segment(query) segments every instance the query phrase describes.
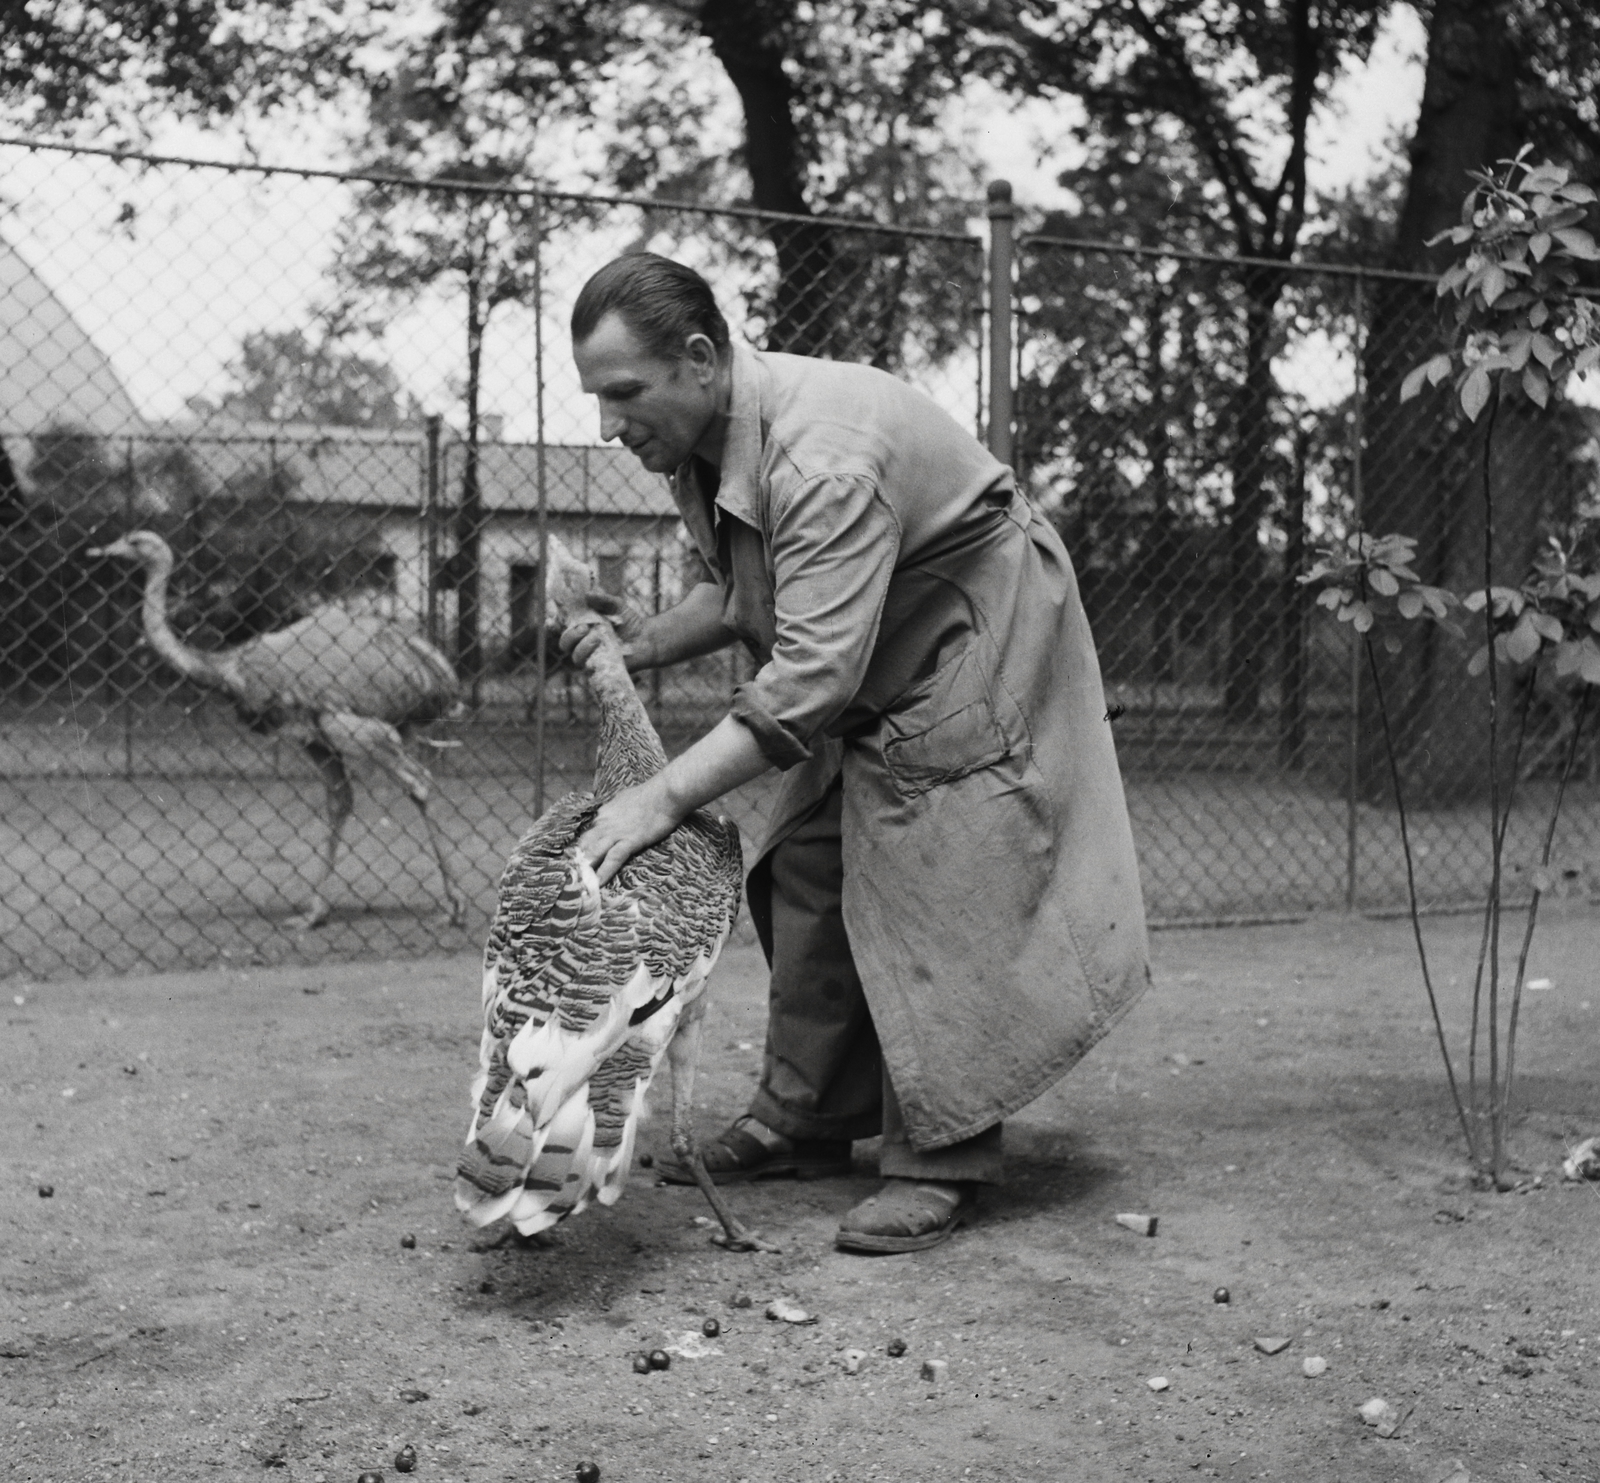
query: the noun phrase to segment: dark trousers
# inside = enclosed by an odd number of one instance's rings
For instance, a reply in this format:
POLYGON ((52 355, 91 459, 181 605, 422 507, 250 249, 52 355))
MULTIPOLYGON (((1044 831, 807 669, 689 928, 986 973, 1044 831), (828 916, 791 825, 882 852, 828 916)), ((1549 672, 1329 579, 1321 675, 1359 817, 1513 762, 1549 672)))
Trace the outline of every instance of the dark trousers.
POLYGON ((827 796, 804 821, 751 871, 749 903, 770 966, 769 1019, 763 1076, 749 1111, 764 1124, 787 1137, 803 1139, 860 1139, 882 1134, 879 1168, 884 1177, 1000 1183, 1002 1127, 999 1123, 959 1143, 920 1154, 909 1143, 850 947, 842 915, 841 782, 837 780, 827 796))

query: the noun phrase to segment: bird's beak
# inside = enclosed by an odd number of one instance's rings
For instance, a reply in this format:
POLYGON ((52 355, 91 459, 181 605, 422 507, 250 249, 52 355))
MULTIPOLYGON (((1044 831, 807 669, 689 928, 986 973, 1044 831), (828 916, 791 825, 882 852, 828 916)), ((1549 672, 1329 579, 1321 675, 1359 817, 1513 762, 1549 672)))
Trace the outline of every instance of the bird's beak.
POLYGON ((97 559, 127 557, 134 553, 124 540, 119 540, 108 546, 90 548, 84 553, 88 559, 97 559))

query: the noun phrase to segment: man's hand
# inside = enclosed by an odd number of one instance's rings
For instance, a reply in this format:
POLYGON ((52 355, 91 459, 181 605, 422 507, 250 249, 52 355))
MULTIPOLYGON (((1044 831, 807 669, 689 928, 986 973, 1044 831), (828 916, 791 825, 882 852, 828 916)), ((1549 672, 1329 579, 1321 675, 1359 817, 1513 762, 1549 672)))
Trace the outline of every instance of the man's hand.
MULTIPOLYGON (((589 593, 586 600, 590 610, 606 617, 621 641, 625 660, 630 671, 647 666, 645 632, 649 622, 647 615, 633 603, 603 591, 589 593)), ((559 639, 560 649, 576 668, 583 668, 599 642, 596 625, 581 620, 565 628, 559 639)))
POLYGON ((625 790, 602 805, 591 827, 577 842, 578 853, 596 870, 600 885, 606 885, 633 856, 667 836, 693 810, 675 807, 662 773, 646 782, 625 790))

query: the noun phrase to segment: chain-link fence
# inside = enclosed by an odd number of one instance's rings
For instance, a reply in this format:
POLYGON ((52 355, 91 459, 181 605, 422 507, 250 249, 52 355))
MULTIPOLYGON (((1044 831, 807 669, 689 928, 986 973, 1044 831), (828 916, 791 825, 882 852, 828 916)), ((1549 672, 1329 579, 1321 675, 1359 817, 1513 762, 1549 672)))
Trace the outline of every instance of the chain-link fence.
MULTIPOLYGON (((555 664, 540 585, 540 551, 554 534, 594 562, 602 585, 654 611, 673 604, 700 571, 665 487, 624 450, 603 445, 570 361, 564 318, 587 273, 619 250, 648 246, 705 272, 736 330, 769 347, 871 362, 907 377, 995 445, 1010 436, 1010 242, 986 259, 984 237, 477 185, 240 168, 0 143, 5 182, 0 246, 0 976, 465 949, 479 942, 504 857, 547 800, 589 779, 595 719, 583 682, 555 664), (311 729, 302 702, 314 690, 340 698, 311 729)), ((1364 497, 1375 529, 1426 522, 1450 444, 1433 422, 1387 415, 1388 384, 1432 347, 1428 286, 1376 276, 1312 274, 1023 236, 1017 244, 1016 464, 1072 549, 1101 650, 1153 916, 1181 921, 1401 902, 1397 831, 1348 637, 1294 585, 1308 542, 1350 527, 1364 497)), ((750 661, 733 651, 641 679, 641 692, 671 751, 710 727, 750 661)), ((1476 801, 1419 797, 1425 892, 1436 902, 1463 900, 1482 883, 1476 801)), ((1419 759, 1459 733, 1451 655, 1403 653, 1406 743, 1419 759)), ((1534 698, 1523 797, 1542 798, 1564 714, 1557 694, 1534 698)), ((1568 799, 1569 846, 1596 838, 1593 763, 1568 799)), ((758 830, 768 792, 758 783, 731 801, 748 833, 758 830)))
MULTIPOLYGON (((582 680, 559 667, 545 624, 539 554, 551 534, 593 562, 602 586, 654 611, 673 604, 701 572, 664 483, 623 449, 597 444, 597 418, 571 367, 564 319, 586 275, 615 252, 648 247, 691 263, 711 278, 727 316, 760 344, 875 363, 915 381, 970 426, 982 415, 982 241, 972 236, 454 183, 448 188, 327 174, 216 166, 0 144, 6 186, 0 241, 0 975, 462 949, 479 942, 508 850, 547 801, 590 778, 596 716, 582 680), (304 716, 311 694, 333 696, 314 728, 304 716)), ((670 750, 712 726, 751 661, 734 651, 643 678, 640 688, 670 750)), ((747 833, 759 829, 768 789, 757 783, 730 801, 747 833)))
MULTIPOLYGON (((1366 269, 1311 269, 1025 235, 1019 245, 1018 466, 1030 492, 1058 521, 1078 571, 1116 721, 1149 909, 1156 920, 1276 916, 1335 906, 1384 911, 1404 907, 1407 870, 1371 674, 1357 638, 1298 583, 1312 547, 1360 528, 1416 536, 1425 579, 1466 589, 1482 580, 1474 443, 1443 401, 1399 404, 1400 379, 1438 347, 1432 281, 1366 269)), ((1419 626, 1378 646, 1410 816, 1420 898, 1430 908, 1481 901, 1490 875, 1485 799, 1486 705, 1465 664, 1474 644, 1419 626)), ((1508 513, 1497 533, 1502 582, 1518 582, 1546 529, 1559 528, 1580 495, 1594 493, 1595 421, 1581 409, 1551 416, 1511 413, 1498 430, 1496 464, 1508 513)), ((1509 687, 1507 714, 1527 721, 1506 848, 1514 873, 1534 867, 1574 718, 1573 693, 1521 677, 1509 687)), ((1600 749, 1589 744, 1567 794, 1555 851, 1568 878, 1592 889, 1600 828, 1600 749)))

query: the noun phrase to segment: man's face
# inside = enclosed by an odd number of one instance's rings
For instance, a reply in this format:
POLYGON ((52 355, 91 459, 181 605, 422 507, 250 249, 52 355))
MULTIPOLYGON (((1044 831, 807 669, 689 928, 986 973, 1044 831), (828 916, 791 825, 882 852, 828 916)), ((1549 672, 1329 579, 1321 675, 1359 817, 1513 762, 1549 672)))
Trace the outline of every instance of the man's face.
POLYGON ((605 315, 588 338, 573 347, 583 390, 598 397, 602 440, 620 439, 650 472, 669 472, 678 467, 696 447, 712 422, 717 407, 716 354, 704 335, 690 338, 685 356, 673 362, 650 353, 616 313, 605 315))

